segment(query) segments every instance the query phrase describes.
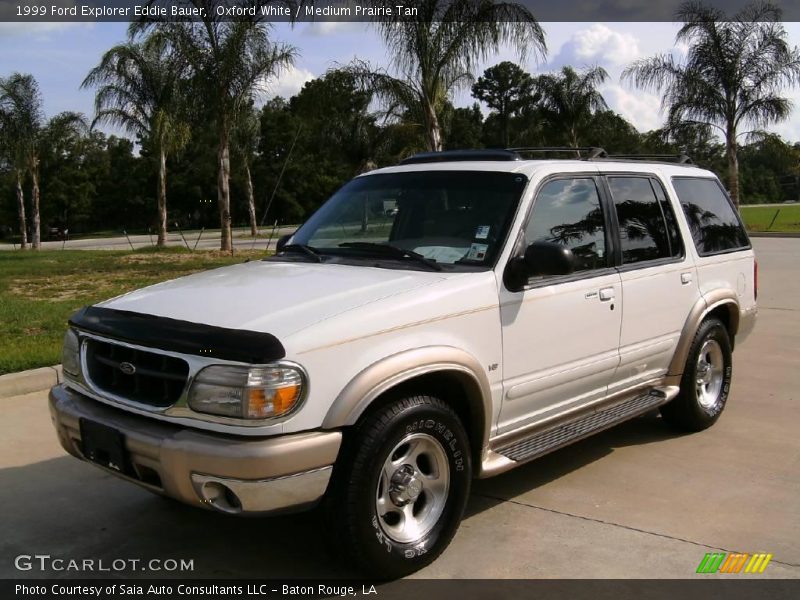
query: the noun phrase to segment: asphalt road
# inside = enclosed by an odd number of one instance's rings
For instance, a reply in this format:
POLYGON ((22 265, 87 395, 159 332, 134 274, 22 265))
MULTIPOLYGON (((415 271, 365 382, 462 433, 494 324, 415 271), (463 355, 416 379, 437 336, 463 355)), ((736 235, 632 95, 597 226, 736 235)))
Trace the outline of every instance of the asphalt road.
MULTIPOLYGON (((775 555, 762 577, 800 578, 800 271, 800 239, 761 239, 754 240, 759 257, 761 286, 759 323, 751 338, 734 352, 734 384, 726 411, 714 428, 696 435, 675 435, 654 414, 622 425, 498 477, 476 483, 465 520, 451 547, 436 562, 416 576, 431 578, 665 578, 717 577, 694 573, 705 553, 717 551, 767 552, 775 555)), ((258 520, 222 516, 161 499, 65 455, 57 443, 49 420, 44 392, 0 400, 3 418, 0 422, 0 577, 75 577, 73 572, 20 572, 13 567, 16 555, 37 553, 70 559, 162 558, 193 559, 195 577, 339 577, 353 575, 331 558, 323 541, 324 524, 315 513, 258 520)))
MULTIPOLYGON (((77 239, 65 241, 42 241, 42 248, 52 250, 68 249, 73 250, 123 250, 138 249, 152 247, 156 240, 155 235, 126 235, 112 237, 77 239)), ((246 250, 253 248, 265 250, 269 241, 270 248, 274 248, 278 238, 283 235, 291 233, 296 230, 297 226, 276 228, 273 232, 272 226, 260 229, 261 234, 267 236, 254 240, 249 234, 249 228, 237 228, 233 230, 233 244, 235 249, 246 250)), ((220 230, 208 230, 203 232, 197 231, 187 231, 182 233, 175 231, 170 231, 167 236, 167 245, 208 250, 215 250, 220 248, 220 230)), ((17 249, 10 243, 0 243, 0 250, 12 250, 17 249)))

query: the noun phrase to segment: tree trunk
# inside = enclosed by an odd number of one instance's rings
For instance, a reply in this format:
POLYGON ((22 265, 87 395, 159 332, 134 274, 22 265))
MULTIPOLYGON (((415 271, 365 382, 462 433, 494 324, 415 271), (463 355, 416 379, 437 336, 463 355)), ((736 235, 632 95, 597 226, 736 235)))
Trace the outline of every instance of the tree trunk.
POLYGON ((33 166, 31 170, 32 184, 32 248, 38 250, 41 245, 40 205, 39 173, 38 170, 38 157, 34 157, 32 162, 33 166))
POLYGON ((159 155, 159 168, 157 196, 159 224, 157 242, 157 247, 161 248, 166 247, 167 231, 167 213, 166 190, 166 156, 162 145, 159 155))
POLYGON ((726 156, 728 164, 728 186, 730 195, 737 209, 739 209, 739 173, 738 158, 736 144, 736 134, 735 127, 729 124, 726 137, 726 156))
POLYGON ((220 216, 221 234, 221 241, 220 250, 231 252, 232 248, 231 216, 230 209, 230 189, 229 185, 230 173, 229 131, 222 129, 218 151, 218 204, 220 216))
POLYGON ((16 192, 18 208, 20 232, 20 245, 21 249, 27 249, 27 227, 25 211, 24 194, 22 184, 22 171, 18 168, 16 171, 16 192))
POLYGON ((438 152, 442 150, 442 141, 441 128, 434 107, 429 104, 426 107, 427 132, 429 151, 438 152))
POLYGON ((254 192, 249 164, 245 163, 246 187, 249 215, 251 230, 251 236, 255 237, 258 233, 255 206, 254 192))

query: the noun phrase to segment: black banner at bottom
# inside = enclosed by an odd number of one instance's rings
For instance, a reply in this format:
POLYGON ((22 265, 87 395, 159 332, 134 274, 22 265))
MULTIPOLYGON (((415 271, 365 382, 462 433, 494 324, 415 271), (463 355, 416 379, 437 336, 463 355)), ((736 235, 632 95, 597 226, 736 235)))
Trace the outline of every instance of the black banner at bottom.
POLYGON ((215 600, 268 600, 334 598, 355 598, 389 600, 418 600, 424 598, 493 599, 516 599, 520 598, 586 600, 620 600, 626 598, 647 598, 673 600, 678 597, 682 600, 723 598, 727 600, 762 598, 794 600, 800 597, 800 580, 778 580, 732 578, 700 580, 450 580, 409 579, 390 582, 367 581, 261 580, 154 580, 116 579, 2 580, 0 595, 1 599, 71 600, 164 599, 183 598, 215 600))

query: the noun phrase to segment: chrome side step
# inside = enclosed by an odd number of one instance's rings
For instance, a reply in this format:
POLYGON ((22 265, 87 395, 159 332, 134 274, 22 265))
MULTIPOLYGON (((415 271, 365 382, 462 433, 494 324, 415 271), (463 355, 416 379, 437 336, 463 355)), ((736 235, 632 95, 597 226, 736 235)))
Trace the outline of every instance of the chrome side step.
POLYGON ((532 435, 492 449, 493 462, 485 476, 497 474, 576 441, 642 414, 671 400, 678 392, 678 387, 668 387, 664 388, 655 388, 610 406, 596 410, 577 418, 536 433, 532 435), (501 456, 509 460, 498 460, 501 456))

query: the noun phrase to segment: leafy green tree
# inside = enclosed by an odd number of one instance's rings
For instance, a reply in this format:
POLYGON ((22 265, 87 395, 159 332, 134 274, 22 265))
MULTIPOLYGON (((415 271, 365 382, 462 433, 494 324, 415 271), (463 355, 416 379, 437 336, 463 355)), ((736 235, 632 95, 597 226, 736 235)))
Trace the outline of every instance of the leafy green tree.
POLYGON ((743 126, 761 127, 787 119, 791 113, 792 103, 780 94, 786 86, 796 84, 800 78, 800 50, 788 46, 785 30, 781 23, 781 9, 768 2, 755 2, 747 5, 731 18, 718 9, 697 1, 683 3, 676 16, 683 24, 676 36, 676 43, 686 44, 689 48, 685 60, 680 61, 672 55, 659 55, 634 62, 623 72, 623 78, 631 81, 639 88, 652 90, 662 94, 662 107, 668 111, 667 121, 670 126, 686 120, 706 123, 720 130, 724 136, 728 169, 728 186, 734 202, 738 204, 740 195, 737 141, 743 126))
POLYGON ((480 148, 482 145, 482 130, 484 120, 478 104, 474 103, 471 107, 461 108, 453 108, 449 115, 445 132, 445 149, 461 149, 480 148))
POLYGON ((517 65, 509 61, 504 61, 485 70, 472 87, 472 96, 484 103, 497 115, 501 130, 502 142, 505 147, 510 146, 510 124, 512 118, 519 115, 523 109, 538 100, 534 95, 534 80, 530 75, 517 65))
POLYGON ((443 144, 440 115, 445 103, 454 91, 469 86, 474 78, 473 71, 477 63, 500 49, 501 44, 509 44, 515 47, 523 58, 527 52, 543 56, 546 52, 544 32, 530 11, 520 4, 511 2, 494 2, 486 0, 423 0, 415 4, 420 16, 414 20, 377 22, 378 27, 399 77, 394 77, 384 71, 375 70, 365 63, 356 63, 353 68, 362 78, 366 86, 387 103, 390 110, 399 110, 423 128, 428 150, 441 151, 443 144))
MULTIPOLYGON (((193 73, 192 82, 195 96, 203 98, 207 109, 213 112, 218 139, 217 154, 218 204, 221 228, 221 251, 232 251, 230 176, 230 152, 233 130, 242 110, 250 104, 263 88, 265 82, 293 64, 298 51, 290 45, 272 42, 269 37, 271 25, 255 20, 244 19, 232 21, 218 15, 217 8, 229 4, 224 0, 193 0, 193 5, 204 9, 202 20, 194 22, 157 24, 158 29, 166 35, 175 49, 191 66, 193 73)), ((152 28, 153 23, 133 23, 130 30, 134 35, 152 28)))
POLYGON ((92 69, 82 83, 82 87, 99 87, 95 99, 96 115, 92 126, 101 123, 119 126, 136 136, 150 138, 155 146, 158 158, 157 200, 158 204, 158 247, 166 245, 167 226, 166 173, 168 155, 177 152, 189 142, 190 130, 186 118, 185 86, 182 82, 186 67, 161 35, 154 34, 139 42, 132 41, 113 47, 104 54, 98 66, 92 69))
POLYGON ((536 87, 540 97, 540 104, 546 118, 563 135, 562 139, 570 145, 576 147, 581 145, 581 140, 595 112, 609 109, 604 98, 597 88, 608 79, 608 73, 601 67, 597 66, 578 71, 570 66, 566 66, 558 73, 541 75, 536 80, 536 87))
MULTIPOLYGON (((11 116, 6 119, 12 123, 11 130, 14 140, 14 154, 18 159, 18 169, 24 168, 30 173, 32 187, 31 196, 32 208, 31 213, 32 229, 31 244, 34 249, 39 249, 41 244, 40 187, 40 156, 43 149, 64 138, 79 135, 85 130, 86 124, 82 115, 72 112, 62 112, 47 120, 44 115, 42 98, 38 84, 32 75, 15 73, 6 79, 0 80, 0 111, 11 116)), ((18 170, 18 190, 21 189, 21 174, 18 170)), ((17 197, 21 199, 20 191, 17 197)))

